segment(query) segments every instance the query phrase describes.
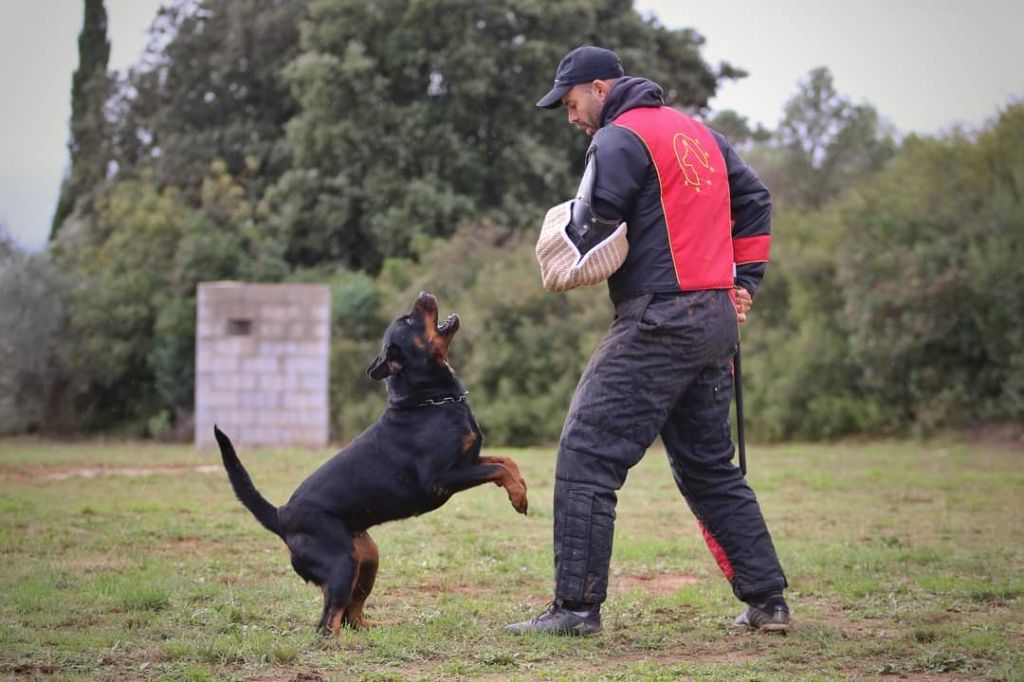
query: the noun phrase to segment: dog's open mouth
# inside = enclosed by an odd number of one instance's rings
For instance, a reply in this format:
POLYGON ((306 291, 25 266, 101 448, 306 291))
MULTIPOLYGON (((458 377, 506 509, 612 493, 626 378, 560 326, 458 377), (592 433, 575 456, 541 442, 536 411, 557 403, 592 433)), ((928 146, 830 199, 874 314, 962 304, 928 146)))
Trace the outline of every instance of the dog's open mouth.
POLYGON ((414 307, 423 317, 426 324, 435 326, 438 337, 449 343, 452 337, 460 327, 460 319, 458 315, 453 313, 446 318, 443 323, 438 324, 439 310, 436 297, 428 292, 421 292, 417 299, 414 307))
POLYGON ((457 314, 453 313, 446 318, 443 324, 442 324, 437 327, 438 334, 443 337, 450 338, 460 327, 460 319, 457 314))

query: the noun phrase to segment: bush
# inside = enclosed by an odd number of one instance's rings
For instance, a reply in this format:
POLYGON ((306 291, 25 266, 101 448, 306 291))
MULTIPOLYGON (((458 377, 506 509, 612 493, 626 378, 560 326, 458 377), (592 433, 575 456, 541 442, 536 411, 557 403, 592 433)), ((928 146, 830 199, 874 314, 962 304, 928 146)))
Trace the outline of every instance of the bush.
POLYGON ((68 418, 66 401, 72 382, 64 359, 68 349, 67 320, 69 301, 69 281, 52 264, 47 254, 28 254, 19 249, 0 231, 0 435, 64 428, 68 418))

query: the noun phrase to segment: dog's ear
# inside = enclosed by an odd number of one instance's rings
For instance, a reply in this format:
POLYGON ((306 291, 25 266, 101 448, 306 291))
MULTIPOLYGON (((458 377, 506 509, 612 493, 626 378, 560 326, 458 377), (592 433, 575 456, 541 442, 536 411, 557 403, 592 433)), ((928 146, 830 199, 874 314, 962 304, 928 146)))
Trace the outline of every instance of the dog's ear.
POLYGON ((380 355, 371 362, 366 371, 368 377, 374 380, 380 380, 398 373, 402 370, 402 365, 400 361, 401 355, 401 351, 397 345, 393 344, 389 344, 386 350, 382 351, 380 355))

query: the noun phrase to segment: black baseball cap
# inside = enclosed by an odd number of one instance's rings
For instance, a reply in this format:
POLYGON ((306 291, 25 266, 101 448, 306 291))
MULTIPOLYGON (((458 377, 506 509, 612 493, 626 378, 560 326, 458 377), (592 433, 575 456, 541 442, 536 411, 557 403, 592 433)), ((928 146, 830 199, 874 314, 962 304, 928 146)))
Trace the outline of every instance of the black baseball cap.
POLYGON ((574 85, 599 80, 622 77, 624 73, 621 61, 615 53, 606 49, 590 45, 583 45, 572 50, 561 60, 556 71, 553 87, 545 96, 538 101, 536 106, 548 109, 554 109, 561 106, 561 99, 574 85))

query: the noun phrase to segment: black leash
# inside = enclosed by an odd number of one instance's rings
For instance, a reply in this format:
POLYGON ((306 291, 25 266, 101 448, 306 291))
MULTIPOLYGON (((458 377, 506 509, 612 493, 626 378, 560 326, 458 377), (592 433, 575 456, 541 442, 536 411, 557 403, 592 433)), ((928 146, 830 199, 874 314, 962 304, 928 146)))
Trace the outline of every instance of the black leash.
POLYGON ((737 350, 734 357, 734 387, 736 404, 737 424, 737 434, 739 457, 739 465, 742 475, 746 476, 747 471, 746 462, 744 420, 741 365, 741 355, 739 342, 737 342, 737 350))

